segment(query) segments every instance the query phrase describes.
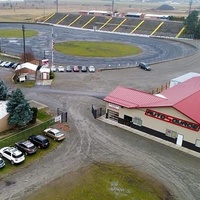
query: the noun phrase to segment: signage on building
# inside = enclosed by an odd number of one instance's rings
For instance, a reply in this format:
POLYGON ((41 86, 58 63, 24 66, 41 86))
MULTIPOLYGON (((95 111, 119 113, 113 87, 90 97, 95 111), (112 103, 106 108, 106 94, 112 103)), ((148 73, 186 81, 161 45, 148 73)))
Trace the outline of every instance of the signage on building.
POLYGON ((109 105, 109 107, 114 109, 119 110, 119 106, 114 104, 109 103, 108 107, 109 105))
POLYGON ((61 115, 57 116, 54 118, 55 123, 56 122, 61 122, 61 115))
POLYGON ((145 113, 145 115, 161 120, 166 122, 171 123, 175 125, 195 131, 199 131, 200 127, 199 124, 193 123, 179 118, 175 117, 162 113, 158 112, 153 110, 147 109, 145 113))

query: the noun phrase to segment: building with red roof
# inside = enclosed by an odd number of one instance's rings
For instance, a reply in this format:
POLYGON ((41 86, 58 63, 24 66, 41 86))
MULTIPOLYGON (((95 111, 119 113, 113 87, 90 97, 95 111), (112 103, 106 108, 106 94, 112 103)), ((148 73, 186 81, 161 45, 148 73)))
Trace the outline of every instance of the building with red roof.
POLYGON ((141 91, 129 88, 119 87, 115 88, 109 95, 104 98, 106 105, 106 118, 114 120, 119 123, 124 124, 133 128, 150 134, 172 142, 180 146, 183 146, 196 151, 200 152, 200 113, 199 115, 200 107, 200 75, 187 80, 158 94, 151 94, 141 91))

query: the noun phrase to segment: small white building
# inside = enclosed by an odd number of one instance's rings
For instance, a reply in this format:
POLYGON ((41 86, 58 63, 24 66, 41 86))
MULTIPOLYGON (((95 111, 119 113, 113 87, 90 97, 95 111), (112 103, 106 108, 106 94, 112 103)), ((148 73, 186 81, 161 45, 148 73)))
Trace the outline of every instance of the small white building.
POLYGON ((39 70, 40 72, 40 79, 43 80, 49 80, 50 78, 50 68, 44 67, 43 67, 39 70))
POLYGON ((183 75, 170 80, 170 87, 169 85, 170 88, 174 86, 187 80, 194 77, 200 76, 200 74, 198 73, 193 72, 189 72, 189 73, 183 75))
POLYGON ((26 80, 36 80, 37 71, 38 67, 39 66, 34 64, 28 62, 18 65, 16 69, 15 68, 15 72, 18 78, 19 77, 20 77, 22 74, 24 78, 24 74, 26 74, 26 80))

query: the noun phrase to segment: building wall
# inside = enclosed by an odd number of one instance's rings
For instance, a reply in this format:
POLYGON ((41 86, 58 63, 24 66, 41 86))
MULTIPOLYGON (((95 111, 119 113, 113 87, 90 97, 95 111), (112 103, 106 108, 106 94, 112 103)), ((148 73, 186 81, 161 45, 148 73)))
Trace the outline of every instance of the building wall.
POLYGON ((36 78, 36 71, 26 68, 21 68, 23 69, 16 70, 15 74, 16 73, 18 75, 22 74, 23 73, 28 73, 28 80, 35 80, 36 78))
MULTIPOLYGON (((171 137, 176 137, 176 135, 180 134, 184 136, 183 140, 193 144, 195 144, 197 139, 200 140, 200 130, 197 131, 195 130, 188 129, 188 128, 173 124, 162 120, 146 115, 145 116, 146 108, 129 109, 121 107, 122 106, 117 107, 120 109, 115 109, 114 106, 109 106, 109 103, 106 103, 106 113, 108 109, 117 112, 119 112, 119 118, 124 119, 124 115, 134 118, 136 117, 142 121, 142 126, 155 130, 164 134, 171 137)), ((196 124, 196 122, 195 122, 175 109, 171 107, 162 107, 160 108, 148 108, 148 109, 162 113, 166 115, 178 118, 196 124)))
POLYGON ((7 115, 1 119, 0 120, 0 133, 9 129, 10 128, 12 127, 8 125, 8 120, 7 122, 8 118, 9 115, 7 115))

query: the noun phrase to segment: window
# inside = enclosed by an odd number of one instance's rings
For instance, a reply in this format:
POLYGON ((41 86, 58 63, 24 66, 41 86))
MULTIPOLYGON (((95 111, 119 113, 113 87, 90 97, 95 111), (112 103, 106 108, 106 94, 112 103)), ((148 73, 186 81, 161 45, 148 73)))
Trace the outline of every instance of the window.
POLYGON ((200 140, 197 139, 195 145, 196 147, 200 147, 200 140))
POLYGON ((166 136, 176 139, 174 138, 177 138, 177 134, 178 136, 177 132, 167 129, 166 130, 166 134, 165 132, 166 136))
POLYGON ((140 126, 142 126, 142 119, 138 117, 134 117, 136 118, 133 118, 133 124, 140 126))

